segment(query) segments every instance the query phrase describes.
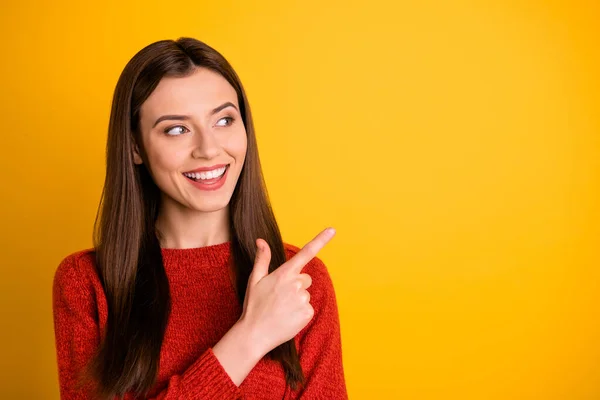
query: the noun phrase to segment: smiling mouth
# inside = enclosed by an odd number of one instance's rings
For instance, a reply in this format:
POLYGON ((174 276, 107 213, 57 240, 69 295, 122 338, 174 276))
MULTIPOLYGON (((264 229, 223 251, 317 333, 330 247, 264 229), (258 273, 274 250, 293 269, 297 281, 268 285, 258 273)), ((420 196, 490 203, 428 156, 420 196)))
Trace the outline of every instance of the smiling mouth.
POLYGON ((198 182, 209 184, 217 182, 225 175, 225 173, 230 166, 230 163, 224 167, 215 169, 215 170, 204 172, 190 172, 182 173, 185 177, 193 181, 198 182))

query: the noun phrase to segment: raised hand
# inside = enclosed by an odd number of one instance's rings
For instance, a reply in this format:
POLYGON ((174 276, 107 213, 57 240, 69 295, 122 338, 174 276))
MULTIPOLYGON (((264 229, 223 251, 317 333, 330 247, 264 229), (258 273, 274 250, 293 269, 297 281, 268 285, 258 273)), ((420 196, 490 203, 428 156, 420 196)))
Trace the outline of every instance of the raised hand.
POLYGON ((309 242, 295 255, 269 275, 268 270, 271 257, 271 251, 266 241, 260 238, 256 240, 257 252, 253 269, 249 279, 244 302, 242 315, 239 320, 249 331, 251 335, 259 353, 264 354, 281 344, 291 339, 309 323, 314 314, 314 310, 310 303, 310 294, 306 289, 311 286, 312 280, 308 274, 301 272, 304 267, 335 235, 335 230, 330 227, 321 232, 309 242))

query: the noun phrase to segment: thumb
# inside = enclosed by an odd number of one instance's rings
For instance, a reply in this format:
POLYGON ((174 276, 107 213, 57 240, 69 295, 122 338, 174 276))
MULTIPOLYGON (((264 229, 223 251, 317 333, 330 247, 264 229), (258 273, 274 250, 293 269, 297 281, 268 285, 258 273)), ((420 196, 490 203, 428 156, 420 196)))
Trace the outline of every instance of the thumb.
POLYGON ((257 249, 253 269, 249 278, 249 285, 253 286, 259 282, 263 278, 268 274, 269 266, 271 258, 271 254, 269 244, 264 240, 259 237, 256 241, 257 249))

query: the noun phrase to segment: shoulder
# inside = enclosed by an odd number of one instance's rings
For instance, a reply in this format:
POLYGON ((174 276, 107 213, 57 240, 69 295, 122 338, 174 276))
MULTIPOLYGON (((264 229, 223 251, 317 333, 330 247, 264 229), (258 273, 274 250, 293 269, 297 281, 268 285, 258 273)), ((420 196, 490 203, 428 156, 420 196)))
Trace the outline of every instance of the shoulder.
POLYGON ((101 288, 94 266, 95 254, 93 250, 87 249, 70 254, 63 259, 55 270, 52 289, 52 306, 57 346, 68 353, 69 351, 63 348, 74 345, 73 343, 68 343, 67 340, 86 340, 91 333, 96 334, 102 314, 106 322, 106 303, 99 304, 101 288))
MULTIPOLYGON (((311 320, 299 333, 296 337, 296 344, 302 347, 306 339, 307 335, 328 335, 339 329, 339 319, 336 292, 335 291, 332 279, 324 262, 318 257, 313 257, 306 265, 301 272, 306 273, 312 278, 312 284, 306 289, 310 294, 310 303, 315 311, 314 316, 311 320)), ((299 252, 300 248, 292 244, 284 243, 284 247, 289 259, 299 252)))
MULTIPOLYGON (((314 257, 308 262, 302 271, 308 273, 308 271, 319 274, 326 274, 329 276, 327 269, 323 261, 318 257, 314 257)), ((286 251, 286 256, 287 260, 288 260, 297 254, 300 250, 302 249, 292 244, 284 242, 284 247, 286 251)))
MULTIPOLYGON (((311 294, 311 302, 326 301, 335 301, 335 293, 333 283, 331 277, 325 264, 319 257, 314 257, 304 267, 301 272, 310 275, 313 284, 307 289, 311 294)), ((286 251, 286 255, 288 260, 298 253, 301 249, 295 245, 284 242, 284 247, 286 251)))
POLYGON ((87 291, 92 289, 92 281, 95 269, 94 264, 94 249, 85 249, 70 254, 61 261, 55 271, 53 279, 53 293, 55 297, 69 295, 81 295, 83 291, 87 291))

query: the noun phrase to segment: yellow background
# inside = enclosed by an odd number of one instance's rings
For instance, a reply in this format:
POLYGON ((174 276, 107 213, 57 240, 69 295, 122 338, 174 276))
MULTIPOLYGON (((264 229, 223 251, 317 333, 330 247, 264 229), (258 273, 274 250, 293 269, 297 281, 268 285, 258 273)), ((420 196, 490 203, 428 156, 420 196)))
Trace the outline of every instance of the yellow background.
POLYGON ((271 198, 286 241, 301 246, 327 225, 337 227, 338 234, 320 254, 334 281, 340 312, 345 372, 350 399, 600 399, 600 138, 600 52, 599 3, 594 1, 338 1, 250 2, 150 1, 66 2, 3 0, 0 21, 2 51, 0 204, 2 271, 1 287, 0 376, 3 399, 58 399, 58 392, 50 287, 55 268, 65 255, 91 245, 91 230, 104 176, 104 149, 112 93, 121 70, 134 53, 155 40, 189 35, 205 41, 228 57, 246 87, 255 118, 261 156, 271 198))

